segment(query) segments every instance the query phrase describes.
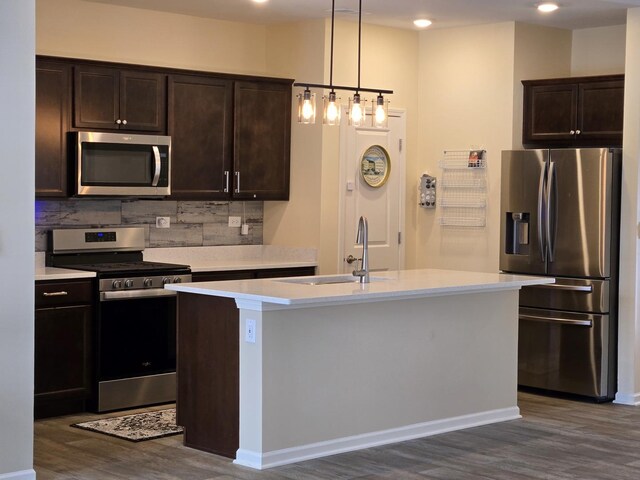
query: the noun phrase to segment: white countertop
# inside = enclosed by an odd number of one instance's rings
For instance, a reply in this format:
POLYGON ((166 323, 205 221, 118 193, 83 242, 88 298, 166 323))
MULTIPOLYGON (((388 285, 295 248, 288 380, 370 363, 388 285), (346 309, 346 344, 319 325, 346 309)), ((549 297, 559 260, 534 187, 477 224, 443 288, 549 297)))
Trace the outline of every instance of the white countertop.
POLYGON ((318 277, 294 277, 288 278, 206 282, 167 285, 165 288, 181 292, 233 298, 238 301, 297 306, 363 302, 399 299, 413 297, 438 296, 454 294, 515 289, 528 285, 554 283, 555 279, 548 277, 520 276, 507 274, 428 269, 372 273, 369 284, 349 283, 307 284, 314 279, 338 279, 342 277, 350 281, 350 275, 333 275, 318 277))
MULTIPOLYGON (((218 246, 196 247, 150 248, 144 250, 143 255, 144 260, 151 261, 190 265, 192 272, 202 272, 236 270, 255 270, 275 268, 288 268, 317 266, 316 253, 314 249, 256 245, 258 246, 218 246)), ((77 270, 49 267, 45 266, 45 252, 35 252, 35 280, 40 281, 95 277, 96 273, 77 270)))
POLYGON ((35 281, 58 280, 78 279, 87 278, 92 278, 96 276, 95 272, 84 271, 51 267, 35 267, 35 281))

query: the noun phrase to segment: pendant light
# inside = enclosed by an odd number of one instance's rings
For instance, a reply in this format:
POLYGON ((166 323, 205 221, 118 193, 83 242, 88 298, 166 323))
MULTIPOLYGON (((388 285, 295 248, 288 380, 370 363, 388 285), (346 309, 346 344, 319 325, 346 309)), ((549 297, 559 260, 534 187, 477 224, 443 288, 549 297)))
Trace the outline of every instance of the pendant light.
POLYGON ((329 84, 330 88, 330 92, 327 96, 323 96, 323 124, 330 125, 339 125, 340 123, 341 110, 337 96, 333 87, 333 64, 334 42, 335 9, 335 0, 332 0, 331 30, 330 45, 330 80, 329 84))
POLYGON ((335 90, 345 90, 355 92, 353 97, 349 98, 348 113, 350 125, 359 126, 364 126, 367 118, 366 111, 366 99, 360 97, 360 92, 378 93, 371 117, 371 125, 380 128, 385 128, 388 123, 388 101, 384 99, 383 94, 393 94, 392 90, 364 88, 360 85, 361 62, 362 12, 362 0, 359 0, 358 23, 358 77, 357 87, 333 85, 333 62, 335 19, 335 0, 332 0, 330 50, 330 80, 329 85, 297 82, 293 86, 304 87, 304 91, 297 95, 298 101, 298 123, 311 124, 315 123, 316 111, 315 94, 311 92, 310 88, 321 88, 330 90, 329 94, 323 97, 323 124, 330 125, 339 125, 341 108, 335 90))

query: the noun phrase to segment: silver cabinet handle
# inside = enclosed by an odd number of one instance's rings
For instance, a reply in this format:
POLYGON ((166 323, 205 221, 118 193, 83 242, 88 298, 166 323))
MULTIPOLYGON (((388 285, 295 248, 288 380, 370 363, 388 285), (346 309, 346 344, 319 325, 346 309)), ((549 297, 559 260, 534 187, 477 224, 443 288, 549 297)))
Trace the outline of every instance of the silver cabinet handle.
POLYGON ((225 171, 224 173, 225 177, 225 184, 224 193, 228 193, 229 191, 229 171, 225 171))
POLYGON ((240 172, 235 172, 236 180, 236 186, 235 193, 240 193, 240 172))
POLYGON ((123 120, 122 123, 123 125, 127 125, 127 120, 123 120))
POLYGON ((581 130, 577 129, 579 130, 576 130, 576 135, 577 135, 581 134, 581 130))
POLYGON ((119 119, 117 119, 115 123, 119 125, 123 122, 119 119))
POLYGON ((575 130, 570 130, 570 135, 574 135, 576 133, 575 130))
POLYGON ((161 171, 161 161, 160 154, 158 146, 153 145, 152 149, 154 157, 154 175, 151 186, 156 187, 158 184, 161 171))
POLYGON ((43 296, 46 297, 50 297, 67 296, 69 292, 65 291, 59 291, 57 292, 43 292, 43 296))
POLYGON ((542 285, 533 285, 530 287, 558 290, 578 292, 587 293, 593 293, 593 285, 583 286, 573 285, 551 284, 544 284, 542 285))
POLYGON ((580 326, 585 326, 592 327, 592 320, 575 320, 563 318, 539 316, 523 314, 519 314, 519 319, 524 320, 541 322, 552 323, 556 323, 569 325, 580 326))

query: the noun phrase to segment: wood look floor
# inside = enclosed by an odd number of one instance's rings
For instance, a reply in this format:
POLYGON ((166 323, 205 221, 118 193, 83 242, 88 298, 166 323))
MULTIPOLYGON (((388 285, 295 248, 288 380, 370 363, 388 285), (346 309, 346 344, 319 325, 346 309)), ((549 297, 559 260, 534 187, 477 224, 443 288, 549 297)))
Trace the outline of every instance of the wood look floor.
POLYGON ((640 408, 611 404, 597 404, 519 393, 519 404, 523 418, 516 420, 313 460, 262 471, 232 465, 231 460, 184 447, 181 435, 138 443, 134 443, 70 427, 72 423, 93 419, 97 415, 76 415, 35 422, 35 468, 38 480, 59 479, 106 480, 137 479, 169 480, 336 479, 403 479, 414 480, 437 479, 495 479, 506 480, 525 479, 640 480, 640 408))

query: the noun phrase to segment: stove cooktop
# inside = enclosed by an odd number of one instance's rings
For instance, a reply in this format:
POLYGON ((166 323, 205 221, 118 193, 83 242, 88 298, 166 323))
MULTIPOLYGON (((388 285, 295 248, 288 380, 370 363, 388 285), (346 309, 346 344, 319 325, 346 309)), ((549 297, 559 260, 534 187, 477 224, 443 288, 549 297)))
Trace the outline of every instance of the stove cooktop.
POLYGON ((75 264, 67 266, 70 268, 87 271, 92 271, 101 274, 136 275, 144 275, 152 273, 162 274, 163 273, 171 273, 186 272, 190 271, 190 266, 186 265, 145 261, 138 261, 134 262, 113 262, 82 264, 75 264))

